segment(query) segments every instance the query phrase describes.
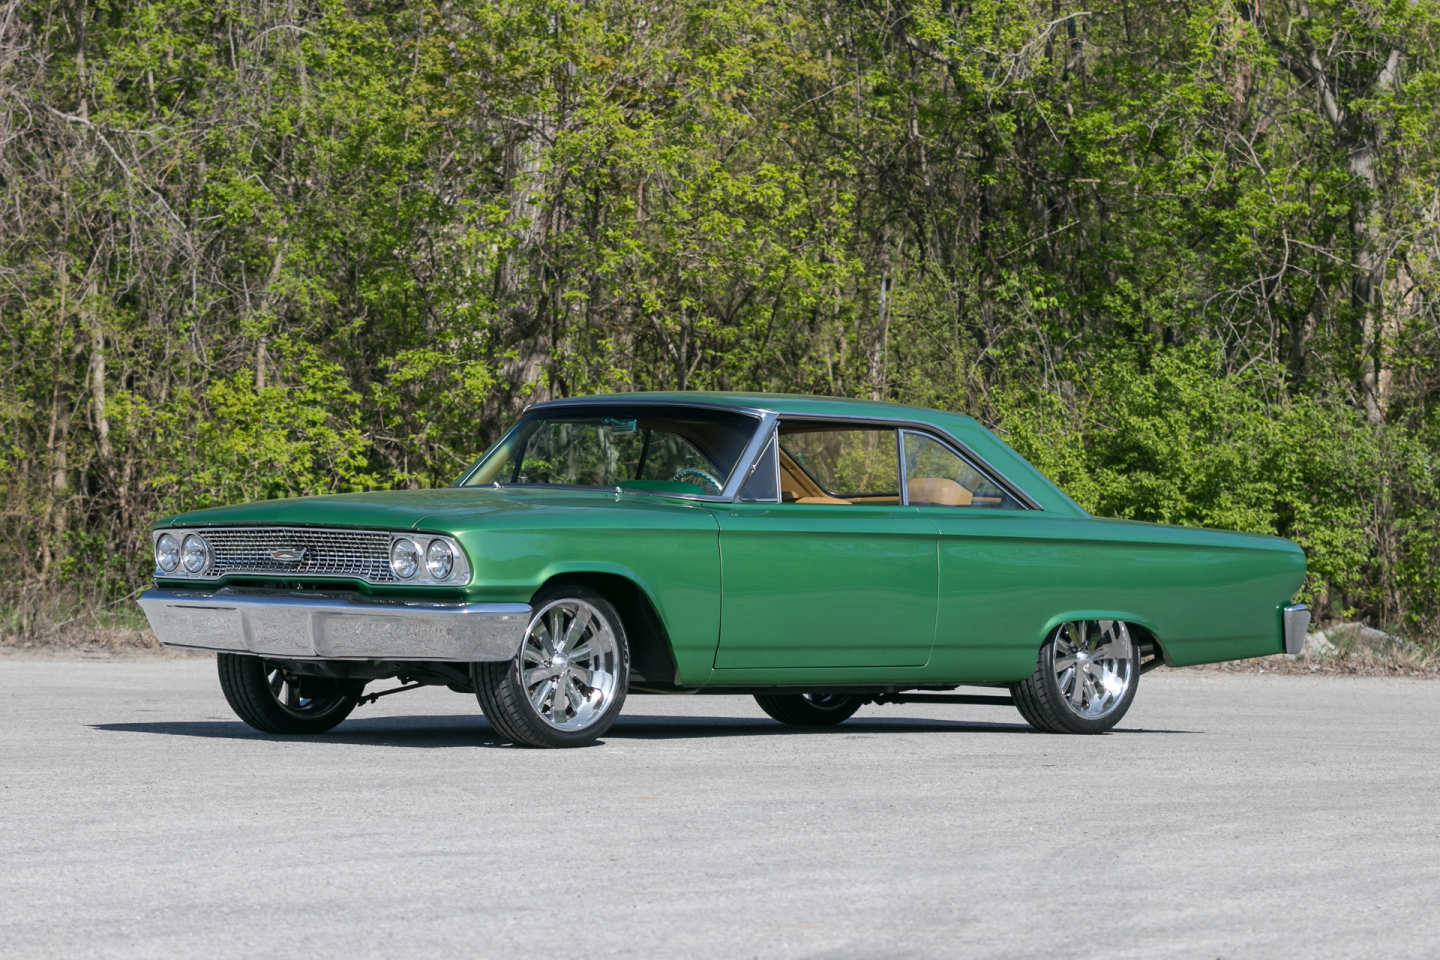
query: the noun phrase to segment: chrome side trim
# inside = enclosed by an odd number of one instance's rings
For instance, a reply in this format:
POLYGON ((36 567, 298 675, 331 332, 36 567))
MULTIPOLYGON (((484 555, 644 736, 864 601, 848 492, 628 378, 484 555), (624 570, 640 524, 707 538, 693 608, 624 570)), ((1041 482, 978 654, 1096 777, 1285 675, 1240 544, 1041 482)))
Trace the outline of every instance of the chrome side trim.
POLYGON ((1285 653, 1295 657, 1302 652, 1305 639, 1311 619, 1311 614, 1306 604, 1297 604, 1284 607, 1282 617, 1285 653))
POLYGON ((214 590, 154 589, 137 599, 162 645, 300 660, 506 661, 519 650, 532 609, 524 603, 459 603, 362 597, 358 595, 312 591, 278 591, 225 588, 214 590))

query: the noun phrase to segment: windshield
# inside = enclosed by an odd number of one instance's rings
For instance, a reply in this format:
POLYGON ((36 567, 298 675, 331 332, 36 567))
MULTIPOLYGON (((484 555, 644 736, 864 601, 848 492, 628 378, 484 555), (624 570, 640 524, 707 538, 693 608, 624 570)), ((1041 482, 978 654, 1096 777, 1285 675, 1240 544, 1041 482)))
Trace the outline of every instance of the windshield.
POLYGON ((463 485, 557 485, 627 489, 686 495, 716 495, 721 493, 756 429, 756 419, 743 413, 697 409, 616 405, 542 409, 529 414, 463 479, 463 485))

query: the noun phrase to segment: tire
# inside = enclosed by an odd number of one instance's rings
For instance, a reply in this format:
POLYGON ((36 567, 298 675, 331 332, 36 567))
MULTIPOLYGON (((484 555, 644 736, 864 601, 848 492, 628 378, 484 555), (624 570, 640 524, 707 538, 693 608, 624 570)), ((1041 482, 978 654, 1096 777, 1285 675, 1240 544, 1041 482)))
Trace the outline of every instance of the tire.
POLYGON ((816 727, 838 725, 851 717, 863 703, 859 698, 836 694, 803 693, 799 694, 755 694, 755 700, 764 712, 774 719, 784 724, 793 726, 816 727))
POLYGON ((217 663, 220 685, 226 699, 237 716, 251 727, 269 734, 317 734, 330 730, 344 720, 357 704, 365 682, 295 675, 272 663, 250 655, 218 653, 217 663))
POLYGON ((580 586, 561 586, 544 590, 532 600, 533 615, 516 656, 510 661, 472 664, 471 673, 480 707, 498 735, 518 745, 533 747, 576 747, 591 744, 611 727, 622 708, 628 688, 630 657, 623 621, 614 606, 600 592, 580 586))
POLYGON ((1037 730, 1053 733, 1096 734, 1111 730, 1127 712, 1137 692, 1140 673, 1140 654, 1124 622, 1111 620, 1070 621, 1057 626, 1042 646, 1033 675, 1009 687, 1015 704, 1024 719, 1037 730))

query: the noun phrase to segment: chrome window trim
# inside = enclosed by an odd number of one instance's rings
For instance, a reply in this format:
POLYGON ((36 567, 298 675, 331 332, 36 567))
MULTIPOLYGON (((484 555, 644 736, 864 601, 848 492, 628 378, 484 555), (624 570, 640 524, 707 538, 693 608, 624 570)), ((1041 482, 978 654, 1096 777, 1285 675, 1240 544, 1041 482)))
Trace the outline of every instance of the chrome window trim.
POLYGON ((905 454, 904 435, 906 431, 904 428, 896 428, 896 452, 898 464, 899 490, 899 505, 904 506, 910 506, 908 491, 908 472, 905 461, 905 454))
MULTIPOLYGON (((1041 509, 1028 497, 1016 496, 1018 492, 1011 483, 1002 480, 997 473, 982 460, 972 454, 965 453, 936 435, 933 430, 920 430, 903 427, 899 429, 902 467, 902 481, 904 477, 904 435, 911 434, 926 438, 940 445, 1016 498, 1027 509, 1041 509)), ((910 506, 907 487, 904 494, 904 503, 910 506)))
MULTIPOLYGON (((776 430, 779 417, 775 412, 760 413, 760 423, 749 444, 738 462, 747 465, 746 469, 736 470, 721 498, 726 502, 737 502, 740 491, 751 474, 759 466, 758 462, 771 436, 776 430)), ((777 497, 778 495, 778 476, 777 478, 777 497)))
POLYGON ((532 412, 550 408, 598 406, 640 406, 707 409, 738 413, 759 418, 775 412, 759 406, 741 405, 702 400, 682 401, 645 397, 632 400, 620 399, 623 395, 604 397, 590 397, 564 398, 538 402, 526 407, 521 414, 522 418, 532 412))
POLYGON ((739 488, 741 492, 768 459, 773 468, 774 475, 773 480, 775 495, 773 499, 755 499, 739 501, 740 502, 769 503, 781 503, 780 492, 780 482, 778 438, 778 431, 772 426, 771 430, 756 459, 751 465, 744 481, 739 488))
MULTIPOLYGON (((1013 496, 1025 509, 1043 512, 1044 508, 1004 474, 952 435, 931 423, 911 419, 810 413, 773 414, 777 421, 793 421, 797 422, 816 421, 878 425, 890 427, 897 431, 897 457, 903 460, 903 449, 898 437, 898 433, 906 430, 928 436, 967 461, 1013 496)), ((908 496, 902 485, 902 505, 908 505, 908 496)), ((904 475, 902 462, 900 475, 903 483, 904 475)))
MULTIPOLYGON (((453 486, 462 486, 530 413, 544 409, 571 407, 631 405, 648 407, 691 408, 726 411, 758 418, 759 423, 755 434, 737 462, 747 464, 746 469, 734 471, 721 495, 687 494, 632 490, 626 492, 704 502, 736 502, 741 488, 757 466, 770 433, 781 420, 837 422, 888 426, 899 431, 908 430, 928 436, 967 461, 1009 493, 1027 510, 1045 511, 1041 505, 1005 474, 947 431, 930 422, 908 418, 810 412, 781 412, 761 406, 739 405, 718 402, 644 398, 634 400, 582 397, 543 401, 526 407, 520 418, 453 486)), ((908 505, 908 491, 904 490, 904 466, 900 467, 902 505, 908 505)), ((903 444, 897 434, 897 459, 903 461, 903 444)), ((575 489, 596 490, 609 488, 579 487, 575 489)), ((533 485, 537 490, 546 485, 533 485)))

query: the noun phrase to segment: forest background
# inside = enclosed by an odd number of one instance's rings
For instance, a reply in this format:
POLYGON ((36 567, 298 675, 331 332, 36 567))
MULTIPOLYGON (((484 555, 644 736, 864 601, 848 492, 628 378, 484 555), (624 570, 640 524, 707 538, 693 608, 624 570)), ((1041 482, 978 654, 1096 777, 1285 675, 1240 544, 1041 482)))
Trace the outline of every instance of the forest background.
POLYGON ((1191 1, 477 0, 372 3, 340 0, 0 1, 0 634, 27 643, 76 622, 129 617, 150 570, 147 524, 169 511, 264 497, 450 482, 529 401, 592 391, 656 388, 782 390, 889 399, 973 412, 1096 514, 1282 534, 1310 555, 1306 594, 1324 618, 1361 618, 1437 646, 1440 630, 1440 6, 1424 0, 1191 1))

